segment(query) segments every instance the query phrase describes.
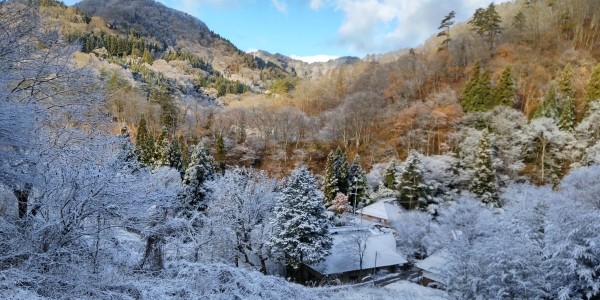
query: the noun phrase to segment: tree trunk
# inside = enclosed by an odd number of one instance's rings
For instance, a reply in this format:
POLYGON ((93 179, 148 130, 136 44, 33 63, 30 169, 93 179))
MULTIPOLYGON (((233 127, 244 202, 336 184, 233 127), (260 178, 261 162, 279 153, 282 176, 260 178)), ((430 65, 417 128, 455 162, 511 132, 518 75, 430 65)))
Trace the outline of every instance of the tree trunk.
MULTIPOLYGON (((31 192, 32 186, 31 184, 25 184, 25 186, 21 189, 14 190, 13 193, 17 199, 18 203, 18 215, 19 219, 21 219, 25 218, 28 212, 28 200, 30 192, 31 192)), ((35 216, 35 212, 31 212, 34 214, 35 216)))

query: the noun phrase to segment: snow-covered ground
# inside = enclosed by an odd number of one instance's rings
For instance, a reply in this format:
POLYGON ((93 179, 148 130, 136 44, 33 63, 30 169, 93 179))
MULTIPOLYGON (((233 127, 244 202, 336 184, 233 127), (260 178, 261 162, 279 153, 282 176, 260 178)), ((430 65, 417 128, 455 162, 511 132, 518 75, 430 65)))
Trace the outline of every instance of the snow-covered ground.
POLYGON ((333 288, 328 291, 326 289, 317 294, 319 294, 325 298, 336 300, 380 300, 391 299, 414 300, 444 300, 449 298, 446 292, 426 287, 406 281, 399 281, 383 287, 349 287, 345 288, 341 287, 333 288))

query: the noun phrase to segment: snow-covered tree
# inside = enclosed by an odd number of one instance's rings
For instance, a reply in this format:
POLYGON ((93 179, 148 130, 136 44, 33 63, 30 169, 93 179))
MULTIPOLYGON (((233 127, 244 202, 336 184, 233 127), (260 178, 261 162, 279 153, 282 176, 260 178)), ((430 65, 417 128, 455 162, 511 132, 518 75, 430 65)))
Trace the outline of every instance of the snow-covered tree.
POLYGON ((358 209, 368 204, 370 191, 369 187, 365 173, 360 165, 360 158, 357 154, 353 161, 348 170, 348 174, 347 178, 348 182, 348 198, 353 208, 358 209))
POLYGON ((273 235, 271 239, 271 243, 274 249, 283 255, 283 259, 289 271, 293 272, 303 263, 309 264, 319 262, 327 256, 332 245, 332 239, 328 231, 328 223, 323 202, 323 195, 317 188, 316 180, 306 167, 300 167, 292 172, 278 198, 274 209, 275 217, 273 224, 273 235))
POLYGON ((331 206, 327 209, 339 215, 343 214, 347 212, 351 212, 353 208, 350 204, 347 196, 341 193, 338 193, 332 202, 331 206))
POLYGON ((208 181, 214 178, 215 172, 213 168, 214 163, 212 158, 204 147, 204 144, 201 142, 192 147, 192 152, 190 156, 190 160, 183 179, 184 187, 184 191, 181 196, 182 200, 182 208, 186 214, 205 209, 206 205, 204 202, 207 191, 204 185, 206 181, 208 181))
POLYGON ((489 135, 487 131, 484 131, 483 135, 480 140, 476 155, 475 163, 473 166, 473 177, 470 185, 469 190, 479 197, 482 202, 493 207, 501 207, 499 200, 497 182, 495 169, 492 162, 492 153, 489 139, 489 135))
POLYGON ((400 175, 397 188, 399 192, 397 199, 398 203, 407 209, 415 209, 428 210, 430 205, 435 205, 436 201, 432 195, 432 188, 425 180, 423 176, 423 168, 422 163, 417 152, 411 151, 406 160, 404 170, 400 175))
POLYGON ((588 106, 587 114, 576 127, 574 131, 575 141, 573 144, 575 151, 573 151, 571 159, 574 166, 590 165, 596 163, 600 163, 600 144, 597 142, 600 141, 600 101, 591 101, 588 106))
POLYGON ((337 194, 339 192, 344 194, 348 193, 348 184, 347 180, 348 176, 348 165, 345 152, 339 147, 334 151, 330 152, 327 158, 323 188, 326 206, 329 206, 337 194))
POLYGON ((397 163, 395 159, 393 159, 388 165, 384 171, 383 178, 383 186, 388 189, 393 190, 396 188, 397 184, 396 180, 397 176, 397 163))
POLYGON ((184 173, 183 163, 182 150, 181 145, 178 139, 174 138, 169 144, 167 150, 167 154, 168 166, 178 171, 183 177, 184 173))
POLYGON ((572 134, 562 131, 553 119, 547 118, 538 118, 531 121, 528 127, 527 134, 529 142, 528 145, 528 152, 529 156, 536 164, 536 178, 538 182, 543 184, 550 183, 554 185, 558 184, 559 180, 562 175, 562 168, 564 163, 569 157, 569 153, 568 149, 574 140, 572 134))
MULTIPOLYGON (((227 255, 233 252, 233 260, 236 266, 243 265, 251 266, 266 274, 270 250, 267 246, 271 231, 271 220, 276 199, 278 195, 276 191, 277 181, 268 177, 264 172, 243 168, 227 169, 224 174, 205 184, 209 191, 207 198, 209 202, 205 227, 210 227, 212 233, 203 249, 210 248, 212 258, 219 257, 227 261, 232 261, 227 255), (230 249, 222 249, 223 245, 228 245, 230 249)), ((208 255, 205 251, 199 255, 208 255)))

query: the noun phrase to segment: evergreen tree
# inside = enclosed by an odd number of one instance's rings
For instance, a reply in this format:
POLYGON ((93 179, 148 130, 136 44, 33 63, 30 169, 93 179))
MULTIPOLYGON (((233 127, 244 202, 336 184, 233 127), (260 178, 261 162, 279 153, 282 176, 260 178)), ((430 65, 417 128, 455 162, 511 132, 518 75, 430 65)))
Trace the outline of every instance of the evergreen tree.
POLYGON ((460 98, 460 102, 462 107, 465 112, 470 112, 475 111, 474 107, 474 103, 475 93, 480 80, 481 72, 480 62, 477 62, 471 75, 470 79, 465 86, 460 98))
POLYGON ((170 141, 169 140, 169 135, 166 128, 163 127, 157 141, 155 148, 155 155, 153 165, 155 169, 165 166, 169 166, 169 160, 168 154, 170 141))
POLYGON ((215 143, 215 161, 219 170, 222 172, 224 171, 226 163, 226 150, 224 140, 222 135, 219 135, 216 140, 215 143))
POLYGON ((149 49, 145 48, 143 53, 142 58, 144 62, 150 65, 152 65, 152 64, 154 60, 154 51, 149 51, 147 50, 149 49))
POLYGON ((558 86, 558 92, 560 99, 560 110, 558 118, 558 124, 560 129, 564 131, 572 131, 574 127, 575 115, 575 110, 574 101, 576 94, 575 88, 573 84, 573 70, 570 64, 567 64, 563 70, 559 79, 558 86))
POLYGON ((345 151, 338 147, 335 154, 335 163, 334 163, 337 168, 338 184, 339 191, 345 194, 348 194, 348 165, 347 156, 345 151))
POLYGON ((512 75, 511 69, 508 67, 506 67, 503 72, 500 81, 493 91, 494 105, 492 106, 502 105, 510 107, 513 107, 516 99, 516 93, 514 85, 514 81, 512 75))
POLYGON ((526 20, 525 14, 521 11, 519 11, 513 18, 513 25, 516 30, 521 31, 524 29, 526 20))
POLYGON ((148 131, 145 118, 142 114, 139 120, 137 128, 136 139, 136 147, 135 154, 137 155, 138 159, 143 166, 149 166, 153 164, 154 158, 154 142, 152 134, 148 131))
POLYGON ((395 159, 393 159, 388 165, 384 171, 383 180, 383 186, 391 190, 395 190, 397 185, 396 176, 397 178, 397 164, 395 159))
POLYGON ((432 195, 432 189, 430 185, 426 183, 423 177, 423 167, 418 155, 415 151, 411 151, 405 162, 405 167, 403 172, 400 176, 398 187, 399 194, 397 200, 401 205, 407 209, 416 209, 427 210, 428 206, 434 202, 432 195))
POLYGON ((460 99, 464 112, 471 112, 484 111, 488 110, 494 106, 494 100, 492 96, 492 91, 490 74, 489 70, 481 71, 480 65, 478 62, 475 66, 473 73, 462 94, 460 99))
POLYGON ((348 182, 348 191, 349 199, 354 210, 365 206, 368 202, 369 186, 366 177, 365 173, 360 165, 360 158, 358 154, 357 154, 348 170, 348 174, 347 178, 348 182))
POLYGON ((499 194, 498 196, 496 173, 492 160, 492 156, 488 132, 485 130, 479 142, 473 168, 474 177, 473 177, 469 188, 471 192, 478 196, 483 203, 495 207, 500 207, 499 194))
POLYGON ((323 204, 323 195, 317 188, 316 180, 306 167, 300 167, 292 172, 278 198, 274 209, 275 217, 273 224, 273 234, 271 240, 271 244, 275 250, 281 252, 288 271, 294 272, 302 263, 311 264, 322 260, 329 255, 332 244, 332 240, 328 230, 329 224, 325 212, 325 208, 323 204))
POLYGON ((214 178, 215 172, 213 168, 214 164, 213 159, 207 152, 202 143, 198 143, 197 145, 192 147, 192 151, 187 169, 186 169, 183 181, 184 189, 182 197, 183 207, 185 213, 189 213, 195 211, 195 210, 202 211, 206 208, 204 203, 206 192, 204 185, 205 182, 214 178))
POLYGON ((598 64, 594 69, 590 80, 588 84, 586 89, 587 97, 588 101, 591 101, 600 100, 600 64, 598 64))
POLYGON ((450 35, 450 27, 454 24, 454 20, 456 13, 455 11, 451 11, 449 14, 444 17, 441 22, 439 28, 438 26, 438 30, 442 30, 436 35, 439 37, 445 37, 440 46, 439 50, 448 49, 449 44, 451 40, 450 35))
POLYGON ((330 206, 338 193, 340 193, 338 185, 338 173, 337 175, 338 170, 334 164, 335 160, 335 153, 336 152, 332 151, 328 154, 327 158, 325 170, 325 175, 323 187, 324 193, 324 198, 325 204, 328 208, 330 206))
POLYGON ((489 70, 485 70, 482 74, 479 81, 476 89, 474 103, 475 107, 475 111, 486 111, 494 107, 494 100, 492 96, 491 76, 491 72, 489 70))
POLYGON ((348 184, 347 180, 348 176, 348 167, 345 152, 338 147, 335 151, 330 152, 327 158, 325 173, 325 181, 323 186, 326 206, 329 206, 337 194, 339 192, 344 194, 348 194, 348 184))
POLYGON ((503 31, 500 25, 501 19, 495 8, 495 4, 493 2, 486 8, 478 8, 474 14, 473 19, 467 23, 473 26, 472 30, 478 35, 481 36, 488 45, 489 50, 492 51, 494 47, 494 44, 498 36, 503 31))
POLYGON ((552 85, 542 103, 539 104, 534 113, 533 117, 536 118, 546 117, 555 120, 558 124, 559 115, 560 117, 559 101, 558 96, 556 92, 556 88, 552 85))
POLYGON ((172 141, 169 145, 167 150, 168 166, 172 168, 177 170, 181 174, 182 180, 183 178, 185 173, 184 172, 183 160, 181 144, 179 142, 177 138, 176 138, 172 140, 172 141))

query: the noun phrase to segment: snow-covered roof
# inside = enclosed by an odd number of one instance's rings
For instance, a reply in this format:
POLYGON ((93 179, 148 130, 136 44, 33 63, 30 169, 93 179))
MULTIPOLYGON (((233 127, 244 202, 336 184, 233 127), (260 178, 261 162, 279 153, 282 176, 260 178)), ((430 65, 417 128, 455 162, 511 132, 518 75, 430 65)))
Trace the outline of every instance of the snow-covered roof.
POLYGON ((370 216, 385 220, 390 220, 395 215, 400 215, 401 209, 397 204, 392 203, 394 199, 393 198, 389 199, 384 199, 377 202, 373 204, 367 206, 357 211, 360 214, 370 216))
POLYGON ((381 267, 406 264, 408 262, 403 255, 397 252, 395 238, 391 233, 371 231, 365 228, 356 227, 354 230, 347 228, 343 228, 339 230, 332 230, 333 245, 331 250, 331 254, 323 261, 309 266, 323 275, 335 274, 358 270, 360 270, 360 264, 358 244, 359 239, 364 244, 366 241, 366 248, 363 247, 364 251, 362 269, 369 269, 377 267, 381 267))
POLYGON ((451 253, 446 249, 442 249, 421 261, 416 264, 416 267, 423 270, 425 275, 429 278, 438 282, 445 283, 446 280, 444 274, 446 273, 448 265, 451 261, 452 257, 451 253))

